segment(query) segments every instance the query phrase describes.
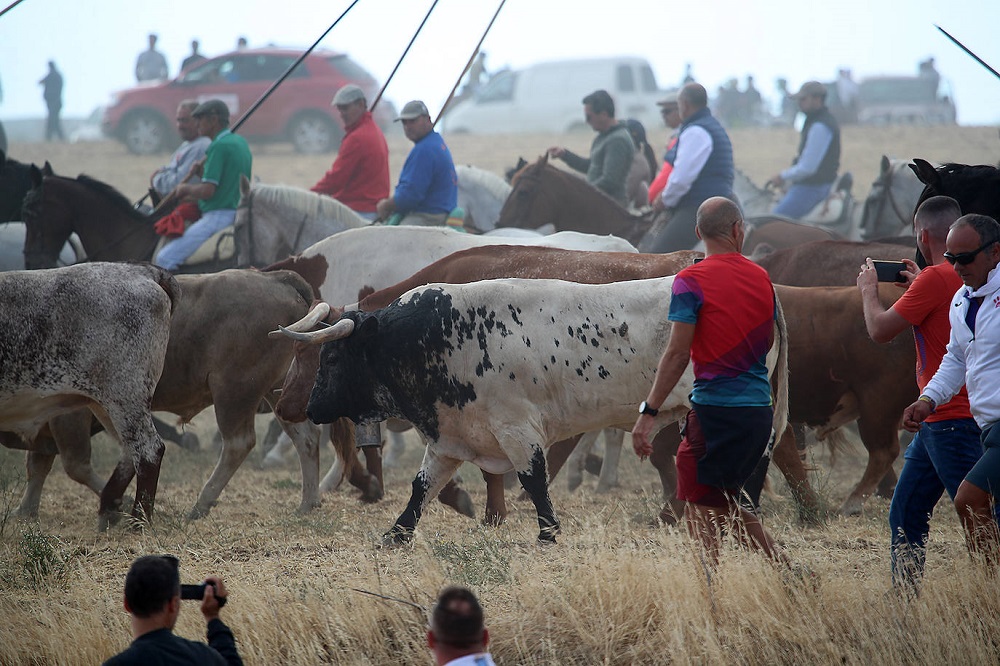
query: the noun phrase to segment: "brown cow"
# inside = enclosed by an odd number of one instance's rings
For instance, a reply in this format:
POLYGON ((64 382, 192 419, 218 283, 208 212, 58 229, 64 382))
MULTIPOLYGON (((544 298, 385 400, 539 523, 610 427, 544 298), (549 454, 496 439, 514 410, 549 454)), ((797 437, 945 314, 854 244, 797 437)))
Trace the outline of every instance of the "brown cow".
MULTIPOLYGON (((190 519, 206 516, 230 479, 255 444, 254 418, 262 399, 274 404, 293 354, 291 341, 269 339, 266 333, 278 325, 297 321, 307 313, 313 295, 310 287, 298 274, 288 271, 265 272, 232 270, 219 273, 176 277, 182 296, 171 320, 166 359, 152 399, 153 410, 173 412, 186 421, 213 404, 224 443, 219 461, 189 515, 190 519)), ((298 447, 303 475, 302 500, 298 511, 305 512, 319 505, 318 482, 318 434, 314 426, 307 424, 283 424, 298 447)), ((36 516, 42 485, 54 457, 49 451, 29 453, 29 481, 20 511, 36 516)), ((72 424, 52 422, 59 449, 80 458, 77 452, 89 450, 89 420, 72 424)), ((108 484, 124 490, 134 473, 131 467, 120 463, 108 484)))

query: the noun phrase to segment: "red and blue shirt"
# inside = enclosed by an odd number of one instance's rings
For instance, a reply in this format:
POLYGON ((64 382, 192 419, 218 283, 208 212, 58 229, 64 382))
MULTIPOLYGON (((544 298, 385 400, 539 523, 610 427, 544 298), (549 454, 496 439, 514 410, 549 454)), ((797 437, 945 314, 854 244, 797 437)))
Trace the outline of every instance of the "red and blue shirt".
POLYGON ((670 321, 693 324, 695 332, 691 353, 695 378, 691 401, 705 405, 740 407, 761 407, 771 405, 771 390, 765 358, 773 343, 773 326, 776 316, 775 295, 767 271, 736 252, 710 256, 678 273, 673 283, 668 317, 670 321))

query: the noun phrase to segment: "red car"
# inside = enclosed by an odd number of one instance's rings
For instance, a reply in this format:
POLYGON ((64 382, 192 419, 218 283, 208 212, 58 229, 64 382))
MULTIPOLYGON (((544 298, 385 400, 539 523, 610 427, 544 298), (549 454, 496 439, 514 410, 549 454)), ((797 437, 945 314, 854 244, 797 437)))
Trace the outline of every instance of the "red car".
MULTIPOLYGON (((104 114, 101 127, 104 133, 125 143, 129 151, 136 154, 150 154, 171 149, 179 143, 174 121, 177 106, 184 99, 203 101, 213 98, 222 99, 229 107, 233 125, 287 69, 302 54, 299 50, 267 48, 236 51, 210 59, 183 72, 175 80, 141 85, 115 93, 104 114)), ((250 141, 290 141, 300 153, 323 153, 337 149, 343 134, 342 120, 331 102, 336 91, 345 84, 354 83, 364 89, 370 104, 379 90, 378 83, 370 74, 344 54, 318 50, 311 52, 237 131, 250 141)), ((376 111, 376 121, 384 127, 391 121, 392 111, 387 104, 380 104, 376 111)))

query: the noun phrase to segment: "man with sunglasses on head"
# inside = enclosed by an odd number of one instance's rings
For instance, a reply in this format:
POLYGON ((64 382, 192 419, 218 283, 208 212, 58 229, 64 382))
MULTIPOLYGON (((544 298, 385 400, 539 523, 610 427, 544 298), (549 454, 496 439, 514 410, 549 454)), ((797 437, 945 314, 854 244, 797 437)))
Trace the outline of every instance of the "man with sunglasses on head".
MULTIPOLYGON (((928 416, 907 448, 903 467, 893 495, 889 513, 892 579, 896 589, 908 593, 916 593, 923 575, 930 515, 945 490, 954 501, 960 484, 983 453, 979 427, 971 415, 967 391, 963 386, 955 396, 928 416)), ((950 197, 934 196, 922 203, 914 216, 917 246, 928 266, 921 271, 913 261, 905 260, 906 292, 887 310, 880 301, 876 271, 870 258, 862 265, 857 284, 861 292, 867 330, 874 342, 887 343, 905 330, 912 328, 916 349, 918 387, 923 391, 939 367, 951 333, 950 314, 953 296, 962 286, 962 280, 945 258, 947 236, 951 225, 962 215, 959 203, 950 197)))
POLYGON ((918 398, 903 412, 903 426, 913 433, 938 408, 946 403, 966 385, 968 391, 971 413, 982 430, 982 441, 985 451, 958 487, 954 502, 966 533, 966 542, 971 552, 980 554, 995 566, 998 556, 998 535, 993 500, 1000 487, 1000 428, 993 427, 1000 421, 1000 272, 996 269, 1000 260, 1000 225, 990 217, 971 213, 959 218, 950 228, 943 257, 952 266, 964 285, 954 296, 949 310, 951 330, 947 351, 939 367, 918 398))
POLYGON ((179 616, 181 601, 181 589, 178 558, 167 555, 148 555, 140 557, 133 562, 126 576, 124 594, 124 607, 131 617, 133 642, 127 649, 104 662, 104 666, 144 666, 148 664, 158 664, 162 666, 197 665, 242 666, 243 662, 238 653, 232 632, 219 618, 220 609, 227 599, 227 592, 221 577, 207 576, 200 608, 206 622, 208 645, 173 635, 173 630, 179 616))

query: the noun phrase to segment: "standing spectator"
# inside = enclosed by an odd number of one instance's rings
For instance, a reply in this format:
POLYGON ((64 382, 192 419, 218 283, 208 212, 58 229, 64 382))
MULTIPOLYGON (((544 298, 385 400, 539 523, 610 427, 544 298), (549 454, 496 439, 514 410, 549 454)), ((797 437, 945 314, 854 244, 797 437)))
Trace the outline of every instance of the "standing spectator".
POLYGON ((61 123, 60 115, 62 107, 63 78, 52 59, 48 63, 49 70, 47 74, 39 83, 43 88, 43 96, 48 111, 45 135, 46 141, 52 141, 54 137, 63 142, 65 138, 61 123))
POLYGON ((139 54, 135 68, 135 74, 137 82, 162 80, 168 78, 168 69, 167 62, 163 54, 156 50, 156 46, 158 38, 156 34, 148 34, 148 49, 139 54))
POLYGON ((661 115, 667 127, 671 129, 672 133, 667 143, 662 166, 650 186, 648 194, 648 203, 653 205, 666 186, 676 158, 678 134, 676 130, 680 125, 681 121, 678 104, 678 92, 671 92, 663 99, 656 103, 660 106, 661 115))
MULTIPOLYGON (((902 591, 916 592, 923 576, 930 516, 944 491, 954 500, 960 483, 983 454, 980 431, 970 411, 968 395, 964 386, 950 401, 942 405, 924 421, 906 450, 903 468, 893 494, 889 514, 893 585, 902 591)), ((953 297, 962 285, 962 280, 945 260, 946 240, 949 228, 961 215, 959 204, 949 197, 936 196, 923 201, 914 217, 917 246, 929 266, 921 271, 914 262, 906 260, 908 284, 905 294, 887 310, 879 300, 877 276, 870 259, 861 269, 857 282, 862 295, 865 320, 869 334, 875 342, 887 343, 912 325, 917 354, 917 381, 920 391, 924 389, 939 367, 950 336, 949 314, 953 297)))
POLYGON ((489 632, 485 626, 483 609, 473 592, 464 587, 450 586, 442 590, 433 609, 427 634, 427 643, 433 654, 437 666, 495 666, 493 659, 487 651, 489 640, 489 632))
POLYGON ((182 606, 178 559, 171 556, 146 555, 135 560, 126 575, 124 593, 124 608, 131 617, 133 641, 129 648, 104 662, 104 666, 142 666, 150 664, 242 666, 232 631, 220 618, 220 609, 229 596, 221 577, 211 576, 205 579, 206 586, 200 609, 205 620, 208 644, 188 640, 172 634, 182 606))
POLYGON ((192 114, 199 104, 196 100, 189 99, 181 102, 177 109, 175 119, 178 132, 183 142, 173 154, 169 163, 152 173, 149 184, 159 197, 164 197, 182 183, 194 165, 202 160, 211 142, 210 138, 199 134, 197 121, 192 114))
POLYGON ((696 82, 692 74, 692 63, 685 63, 685 72, 681 84, 682 86, 691 83, 696 82))
POLYGON ((998 528, 993 507, 1000 487, 1000 428, 995 427, 1000 420, 1000 308, 995 306, 1000 300, 1000 271, 995 270, 1000 260, 1000 225, 990 217, 976 214, 960 216, 947 234, 945 258, 965 284, 954 296, 949 310, 951 329, 947 351, 939 367, 917 400, 903 411, 903 426, 912 433, 941 405, 945 404, 965 386, 968 390, 971 412, 981 430, 985 452, 960 484, 954 502, 966 533, 966 540, 970 551, 981 554, 992 566, 998 563, 998 528))
POLYGON ((697 209, 697 234, 705 243, 706 259, 679 272, 672 283, 669 306, 670 334, 646 400, 639 407, 639 416, 632 431, 634 451, 643 458, 652 454, 653 417, 683 375, 689 363, 693 362, 694 382, 685 435, 676 454, 677 498, 685 502, 685 521, 690 535, 699 541, 713 562, 717 561, 722 529, 735 522, 734 535, 748 546, 780 562, 788 561, 756 516, 739 505, 742 490, 765 453, 772 436, 773 407, 766 357, 773 344, 773 323, 777 316, 776 295, 766 271, 740 254, 745 236, 744 223, 737 205, 724 197, 711 197, 697 209))
POLYGON ((487 55, 485 52, 479 52, 469 69, 464 87, 462 93, 463 97, 474 94, 482 85, 488 77, 485 66, 485 62, 487 55))
POLYGON ((414 145, 403 166, 393 195, 379 201, 376 207, 379 218, 386 220, 393 216, 394 223, 427 226, 444 225, 450 213, 457 206, 457 177, 452 156, 442 137, 435 131, 426 105, 421 100, 413 100, 406 103, 396 120, 402 122, 405 135, 414 145))
POLYGON ((720 196, 731 198, 734 173, 732 145, 726 131, 709 110, 707 92, 701 84, 692 83, 684 86, 678 95, 678 106, 682 123, 678 138, 676 159, 671 173, 663 192, 653 203, 653 208, 661 212, 656 222, 642 243, 642 252, 660 253, 693 248, 699 241, 694 227, 699 206, 710 197, 720 196))
POLYGON ((932 97, 936 98, 940 79, 940 75, 935 66, 935 61, 934 57, 929 57, 928 59, 919 63, 918 68, 918 73, 919 77, 926 80, 931 91, 932 97))
POLYGON ((626 181, 636 148, 627 128, 616 120, 614 101, 606 90, 598 90, 583 98, 585 120, 597 134, 592 143, 590 157, 584 158, 563 147, 552 147, 547 150, 548 155, 562 160, 573 169, 585 174, 589 183, 609 196, 622 206, 627 208, 626 181))
POLYGON ((201 214, 199 219, 177 238, 166 244, 156 256, 154 263, 168 270, 174 271, 207 240, 214 234, 234 223, 237 205, 240 198, 240 177, 244 176, 249 180, 251 176, 252 157, 245 139, 229 131, 229 110, 225 103, 217 99, 211 99, 199 105, 192 114, 198 123, 199 133, 212 139, 207 151, 203 165, 196 164, 191 173, 202 176, 201 182, 182 184, 175 189, 177 198, 196 201, 201 214))
POLYGON ((316 193, 327 195, 346 205, 366 219, 373 220, 377 217, 377 203, 389 196, 390 181, 387 144, 384 135, 372 118, 362 89, 354 84, 347 84, 338 90, 332 102, 343 120, 345 134, 333 164, 323 177, 310 190, 316 193))
POLYGON ((240 36, 237 41, 236 48, 237 51, 241 51, 246 49, 248 45, 247 38, 244 36, 240 36))
POLYGON ((776 88, 779 95, 780 105, 780 117, 783 122, 788 125, 793 125, 798 112, 798 105, 794 96, 788 91, 786 78, 776 78, 776 88))
POLYGON ((200 45, 198 40, 192 40, 191 45, 192 53, 182 61, 181 70, 182 72, 207 60, 207 58, 200 53, 199 50, 200 45))
POLYGON ((805 82, 796 96, 800 110, 807 116, 801 131, 798 153, 791 167, 772 177, 767 182, 768 186, 783 187, 786 183, 791 184, 783 197, 776 205, 772 213, 800 220, 828 196, 836 177, 840 162, 841 146, 839 125, 825 104, 827 92, 825 85, 816 81, 805 82))
POLYGON ((838 78, 836 83, 837 89, 837 96, 839 103, 843 110, 844 123, 856 123, 858 118, 858 98, 860 93, 860 89, 857 83, 853 80, 851 70, 846 68, 841 68, 838 73, 838 78))
POLYGON ((761 112, 762 98, 760 91, 755 87, 754 78, 751 74, 746 77, 746 88, 742 95, 742 102, 741 106, 746 124, 753 126, 758 124, 759 118, 761 112))

